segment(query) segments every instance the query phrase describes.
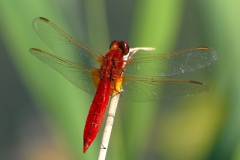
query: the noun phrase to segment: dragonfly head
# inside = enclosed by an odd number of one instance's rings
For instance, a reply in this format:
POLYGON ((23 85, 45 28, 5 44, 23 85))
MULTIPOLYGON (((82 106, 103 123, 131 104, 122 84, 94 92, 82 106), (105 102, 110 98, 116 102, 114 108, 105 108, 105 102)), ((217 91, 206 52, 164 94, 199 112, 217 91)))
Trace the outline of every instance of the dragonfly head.
POLYGON ((112 50, 121 49, 123 54, 123 55, 127 55, 129 52, 129 48, 130 50, 128 43, 124 41, 118 40, 116 40, 112 42, 110 46, 110 50, 112 50))

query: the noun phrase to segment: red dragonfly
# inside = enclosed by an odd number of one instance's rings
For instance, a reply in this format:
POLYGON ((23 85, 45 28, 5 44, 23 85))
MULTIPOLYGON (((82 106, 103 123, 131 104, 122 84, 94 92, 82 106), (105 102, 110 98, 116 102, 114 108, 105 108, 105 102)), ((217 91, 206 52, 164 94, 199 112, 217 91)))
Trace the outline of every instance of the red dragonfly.
POLYGON ((131 50, 126 42, 122 41, 113 41, 110 46, 109 50, 105 56, 83 43, 75 40, 56 25, 47 19, 40 17, 33 20, 33 27, 41 39, 52 49, 55 55, 32 47, 29 51, 38 58, 59 72, 71 82, 79 88, 95 96, 89 111, 84 130, 83 141, 84 139, 83 152, 85 153, 95 138, 100 128, 109 99, 112 94, 120 93, 122 87, 121 99, 135 101, 148 101, 157 100, 161 98, 179 96, 183 96, 195 94, 207 91, 208 86, 200 82, 189 80, 172 79, 167 77, 195 70, 209 65, 217 59, 217 53, 211 48, 203 46, 160 55, 154 54, 131 54, 127 60, 123 58, 128 55, 131 50))

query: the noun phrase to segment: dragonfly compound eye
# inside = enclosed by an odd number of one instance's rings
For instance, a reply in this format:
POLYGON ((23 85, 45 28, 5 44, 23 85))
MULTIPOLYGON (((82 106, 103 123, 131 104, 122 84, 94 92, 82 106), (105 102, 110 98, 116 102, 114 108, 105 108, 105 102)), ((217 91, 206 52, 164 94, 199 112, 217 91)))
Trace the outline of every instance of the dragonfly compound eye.
POLYGON ((112 43, 110 45, 110 50, 118 49, 119 47, 119 41, 115 40, 116 41, 112 41, 112 43))
POLYGON ((128 54, 129 50, 129 46, 127 42, 123 41, 118 41, 116 40, 112 42, 110 46, 110 50, 112 50, 120 48, 121 49, 123 54, 126 55, 128 54))
POLYGON ((123 41, 119 41, 119 47, 122 51, 124 55, 127 55, 129 52, 129 46, 127 42, 123 41))

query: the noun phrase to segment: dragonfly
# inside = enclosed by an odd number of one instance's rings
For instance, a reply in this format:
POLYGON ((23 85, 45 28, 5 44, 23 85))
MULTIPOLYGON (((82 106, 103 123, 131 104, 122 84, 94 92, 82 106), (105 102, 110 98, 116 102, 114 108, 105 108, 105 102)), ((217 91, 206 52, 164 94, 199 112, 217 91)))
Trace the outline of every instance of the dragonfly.
POLYGON ((55 54, 51 53, 35 48, 31 48, 30 52, 42 61, 60 73, 71 82, 79 88, 94 96, 86 121, 83 137, 83 152, 85 153, 96 137, 99 131, 110 97, 115 94, 121 94, 120 99, 126 101, 133 101, 137 102, 158 100, 162 98, 191 95, 208 91, 209 87, 203 83, 193 80, 176 79, 168 77, 192 71, 208 66, 217 59, 217 55, 216 51, 209 47, 203 46, 191 48, 165 54, 148 54, 144 53, 134 54, 138 49, 130 48, 127 42, 120 40, 116 40, 111 43, 109 50, 105 55, 90 47, 82 42, 76 40, 65 32, 55 24, 46 18, 40 17, 33 20, 33 28, 42 40, 55 54))

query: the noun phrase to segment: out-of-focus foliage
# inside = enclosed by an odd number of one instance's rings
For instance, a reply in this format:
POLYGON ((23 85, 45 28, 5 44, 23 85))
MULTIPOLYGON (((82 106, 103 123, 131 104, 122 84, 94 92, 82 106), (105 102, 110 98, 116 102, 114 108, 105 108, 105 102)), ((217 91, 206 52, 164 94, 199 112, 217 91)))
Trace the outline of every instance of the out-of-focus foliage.
MULTIPOLYGON (((110 42, 115 39, 123 39, 129 42, 132 47, 144 46, 157 48, 153 53, 164 53, 186 48, 202 45, 210 46, 217 51, 219 59, 207 68, 178 76, 181 78, 197 80, 205 83, 210 86, 209 92, 193 96, 166 99, 157 102, 135 103, 126 103, 120 102, 108 150, 107 159, 121 160, 128 159, 189 159, 240 159, 239 148, 240 128, 238 124, 240 120, 240 90, 239 86, 240 76, 238 72, 240 56, 239 52, 240 32, 239 10, 240 2, 199 0, 195 1, 185 0, 156 0, 146 1, 142 0, 122 1, 78 1, 48 0, 36 1, 26 0, 22 1, 14 0, 9 1, 3 0, 0 4, 0 38, 1 48, 0 52, 2 80, 0 96, 0 141, 8 142, 8 138, 17 133, 5 133, 7 128, 11 127, 8 122, 17 118, 7 115, 6 108, 12 108, 11 112, 17 112, 19 120, 24 118, 26 123, 34 122, 34 116, 29 116, 28 110, 32 108, 36 109, 50 134, 51 143, 45 140, 37 142, 23 134, 16 137, 26 137, 23 143, 17 138, 16 143, 8 148, 0 144, 2 159, 10 154, 20 155, 22 159, 66 159, 97 159, 102 133, 102 129, 86 154, 82 154, 82 139, 83 129, 92 97, 78 89, 59 74, 41 62, 29 53, 29 48, 34 47, 49 51, 50 50, 40 39, 32 28, 31 24, 34 19, 39 16, 48 18, 72 36, 90 45, 104 54, 108 49, 110 42), (11 74, 6 62, 2 57, 9 57, 16 72, 24 87, 12 89, 20 94, 15 97, 11 96, 10 91, 4 85, 14 86, 12 80, 7 77, 11 74), (31 105, 25 108, 17 103, 6 103, 14 100, 27 90, 27 94, 34 102, 23 102, 31 105), (13 149, 21 142, 21 151, 13 149)), ((27 133, 28 129, 17 125, 15 130, 25 128, 23 133, 27 133)), ((40 131, 38 135, 44 135, 40 131)))

